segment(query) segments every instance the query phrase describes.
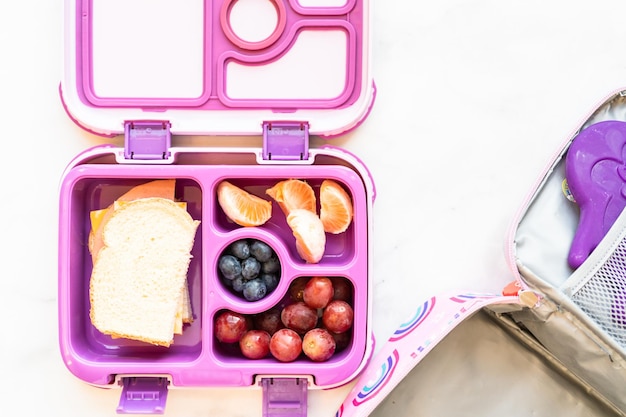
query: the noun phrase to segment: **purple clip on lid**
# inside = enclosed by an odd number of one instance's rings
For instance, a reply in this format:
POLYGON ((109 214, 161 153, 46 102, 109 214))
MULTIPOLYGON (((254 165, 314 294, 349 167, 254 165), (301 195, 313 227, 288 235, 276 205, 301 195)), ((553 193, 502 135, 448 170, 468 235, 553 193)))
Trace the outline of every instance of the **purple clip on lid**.
POLYGON ((603 121, 592 125, 581 131, 574 139, 567 153, 565 166, 567 183, 572 195, 580 209, 579 221, 568 257, 568 263, 573 268, 579 267, 593 251, 611 227, 626 205, 626 122, 616 121, 603 121))

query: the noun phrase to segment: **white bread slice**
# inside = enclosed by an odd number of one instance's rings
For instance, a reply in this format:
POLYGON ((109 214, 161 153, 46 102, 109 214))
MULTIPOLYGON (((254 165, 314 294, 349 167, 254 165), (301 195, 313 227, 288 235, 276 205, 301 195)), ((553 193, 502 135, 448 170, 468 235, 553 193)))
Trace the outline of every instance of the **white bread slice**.
MULTIPOLYGON (((135 186, 125 193, 116 199, 116 202, 125 201, 132 201, 140 198, 159 197, 174 200, 175 186, 175 179, 161 179, 154 180, 135 186)), ((96 227, 92 229, 89 236, 88 245, 89 250, 94 259, 102 245, 102 229, 113 213, 114 203, 105 209, 98 217, 100 218, 96 227)), ((92 223, 94 219, 92 216, 92 223)))
MULTIPOLYGON (((104 226, 108 221, 113 213, 114 209, 122 202, 126 202, 141 198, 156 197, 166 198, 175 201, 175 179, 157 179, 135 186, 122 195, 117 198, 114 203, 104 209, 99 210, 95 210, 90 213, 91 227, 88 240, 88 247, 92 256, 92 260, 95 264, 95 257, 103 245, 102 238, 102 233, 104 226)), ((182 317, 177 317, 181 322, 176 324, 181 334, 183 323, 193 323, 193 315, 189 293, 189 287, 185 286, 182 302, 187 303, 182 308, 182 317)), ((183 206, 186 210, 186 203, 178 202, 183 206)))
MULTIPOLYGON (((182 330, 183 324, 188 323, 188 324, 193 322, 193 311, 192 311, 190 295, 188 285, 186 285, 181 296, 181 305, 180 310, 183 310, 176 317, 180 319, 180 323, 177 323, 177 334, 182 334, 182 330)), ((102 225, 107 213, 112 213, 115 206, 119 207, 123 202, 118 201, 109 208, 97 210, 93 210, 90 214, 91 221, 90 242, 94 241, 97 230, 100 235, 100 240, 101 242, 102 225)), ((186 203, 182 202, 177 202, 177 204, 186 210, 186 203)), ((92 261, 95 262, 95 253, 92 256, 92 261)), ((105 221, 108 221, 109 215, 105 221)))
MULTIPOLYGON (((136 200, 140 198, 159 197, 174 200, 174 191, 176 184, 176 179, 164 179, 162 180, 154 180, 141 184, 135 186, 117 198, 115 202, 124 201, 129 201, 136 200)), ((103 228, 113 213, 113 207, 115 203, 107 207, 104 212, 100 215, 100 219, 97 226, 90 231, 88 243, 89 251, 94 259, 102 247, 102 232, 103 228)))
POLYGON ((117 337, 139 340, 157 345, 168 346, 172 343, 177 321, 180 317, 182 303, 191 253, 199 221, 193 219, 186 210, 170 199, 157 197, 137 199, 117 206, 102 229, 103 245, 96 256, 90 282, 91 321, 100 332, 117 337))
MULTIPOLYGON (((181 304, 177 312, 176 318, 177 320, 175 330, 175 334, 182 334, 183 326, 186 323, 193 323, 193 317, 191 305, 191 302, 188 285, 186 282, 179 300, 181 304)), ((117 199, 110 208, 104 210, 108 210, 111 214, 120 207, 132 200, 122 199, 117 199)), ((176 201, 176 204, 183 209, 186 210, 187 206, 186 202, 182 202, 176 201)), ((103 230, 101 226, 100 231, 100 238, 102 230, 103 230)), ((169 199, 169 197, 163 197, 169 199)))
POLYGON ((183 295, 182 299, 183 309, 182 319, 183 323, 187 323, 188 324, 193 322, 193 314, 189 289, 188 283, 185 284, 183 291, 183 295))

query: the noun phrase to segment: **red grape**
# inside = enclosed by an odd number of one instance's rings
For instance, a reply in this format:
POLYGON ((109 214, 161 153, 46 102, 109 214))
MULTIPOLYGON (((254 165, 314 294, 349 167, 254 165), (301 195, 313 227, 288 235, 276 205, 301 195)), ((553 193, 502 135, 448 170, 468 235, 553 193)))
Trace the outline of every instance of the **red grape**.
POLYGON ((320 277, 316 276, 311 278, 306 284, 303 291, 303 301, 312 308, 324 308, 332 298, 334 293, 333 285, 330 279, 326 277, 320 277))
POLYGON ((313 328, 304 335, 302 345, 302 349, 305 355, 310 359, 316 362, 320 362, 328 360, 334 353, 336 348, 336 343, 334 338, 326 329, 320 328, 313 328))
POLYGON ((309 306, 302 301, 300 301, 288 305, 281 311, 281 322, 287 327, 301 334, 305 333, 316 326, 318 318, 317 310, 309 306))
POLYGON ((343 300, 349 303, 351 302, 353 293, 352 283, 347 279, 343 277, 331 277, 331 281, 334 289, 333 299, 343 300))
POLYGON ((239 345, 242 353, 246 358, 253 359, 260 359, 265 357, 269 354, 270 336, 268 332, 261 330, 250 330, 243 334, 243 335, 239 341, 239 345))
POLYGON ((279 329, 284 327, 284 326, 281 320, 281 311, 277 308, 272 308, 260 313, 253 316, 254 328, 265 331, 272 335, 279 329))
POLYGON ((234 343, 239 341, 244 333, 249 329, 249 319, 244 315, 231 311, 227 310, 220 313, 215 320, 215 328, 214 328, 216 337, 220 342, 227 343, 234 343))
POLYGON ((351 306, 346 302, 342 300, 332 300, 323 311, 322 318, 323 325, 330 331, 336 333, 342 333, 350 329, 353 323, 354 312, 351 306))
POLYGON ((302 351, 302 339, 295 331, 287 328, 283 328, 274 333, 271 338, 269 348, 272 355, 278 360, 282 362, 291 362, 298 358, 298 357, 302 351))
POLYGON ((297 301, 303 301, 303 295, 304 289, 310 277, 299 277, 291 282, 289 289, 289 293, 294 302, 297 301))
POLYGON ((341 333, 337 333, 329 332, 333 337, 335 341, 336 345, 336 347, 335 351, 338 352, 348 347, 351 341, 352 336, 352 332, 348 330, 348 331, 343 332, 341 333))

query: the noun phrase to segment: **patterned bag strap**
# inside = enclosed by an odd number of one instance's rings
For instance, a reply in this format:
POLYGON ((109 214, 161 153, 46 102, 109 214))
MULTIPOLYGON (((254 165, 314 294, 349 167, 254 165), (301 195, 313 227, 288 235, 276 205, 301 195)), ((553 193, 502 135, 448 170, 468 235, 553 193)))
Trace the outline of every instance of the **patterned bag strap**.
POLYGON ((519 307, 536 305, 538 297, 530 291, 520 291, 515 295, 505 295, 465 293, 455 293, 433 297, 420 304, 414 314, 401 324, 381 349, 373 357, 336 413, 334 417, 353 417, 368 416, 384 399, 425 356, 436 345, 459 324, 484 307, 499 304, 509 304, 519 307))

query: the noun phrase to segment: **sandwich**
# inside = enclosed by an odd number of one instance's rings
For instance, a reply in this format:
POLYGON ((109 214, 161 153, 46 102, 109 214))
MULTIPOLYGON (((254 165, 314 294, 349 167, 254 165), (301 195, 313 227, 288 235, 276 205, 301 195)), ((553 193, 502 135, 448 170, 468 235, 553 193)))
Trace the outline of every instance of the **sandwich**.
POLYGON ((171 346, 175 334, 182 334, 183 324, 193 321, 187 281, 187 275, 196 232, 200 222, 193 219, 186 209, 186 203, 174 201, 174 180, 156 180, 136 187, 119 197, 110 207, 90 213, 92 227, 90 233, 88 245, 93 264, 89 290, 91 323, 101 332, 116 338, 126 338, 162 346, 171 346))

